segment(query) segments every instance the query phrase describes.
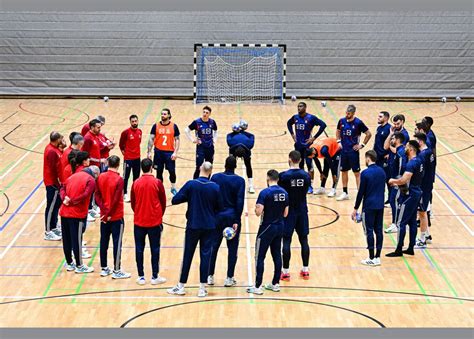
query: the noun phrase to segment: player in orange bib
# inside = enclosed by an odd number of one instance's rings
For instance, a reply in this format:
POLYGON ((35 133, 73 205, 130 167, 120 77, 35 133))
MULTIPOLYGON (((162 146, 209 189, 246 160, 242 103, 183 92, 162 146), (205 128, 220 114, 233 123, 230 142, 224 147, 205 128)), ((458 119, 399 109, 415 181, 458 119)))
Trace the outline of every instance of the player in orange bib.
POLYGON ((180 143, 179 137, 180 133, 178 126, 171 121, 171 113, 168 108, 164 108, 161 113, 161 121, 153 125, 150 134, 148 145, 148 158, 151 158, 151 151, 154 146, 154 151, 153 166, 155 169, 157 178, 163 182, 163 173, 165 166, 168 171, 171 184, 171 192, 174 196, 177 192, 176 185, 176 180, 175 161, 177 157, 177 153, 179 149, 180 143))
POLYGON ((320 195, 325 193, 325 186, 330 168, 333 179, 333 186, 326 196, 333 197, 336 195, 336 189, 339 178, 341 155, 341 146, 335 138, 321 138, 323 139, 316 140, 308 149, 309 158, 314 158, 315 163, 320 173, 321 181, 321 186, 313 192, 316 195, 320 195), (324 168, 321 170, 321 164, 317 158, 324 158, 324 168))

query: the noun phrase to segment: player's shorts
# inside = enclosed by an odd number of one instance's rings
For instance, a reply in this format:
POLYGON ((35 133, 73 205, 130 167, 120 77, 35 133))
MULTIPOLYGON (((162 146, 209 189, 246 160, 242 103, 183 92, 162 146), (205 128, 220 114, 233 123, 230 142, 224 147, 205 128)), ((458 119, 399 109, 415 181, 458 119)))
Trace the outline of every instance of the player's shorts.
POLYGON ((175 169, 175 160, 172 160, 171 157, 174 152, 172 151, 163 151, 155 149, 154 152, 153 166, 155 170, 160 167, 163 168, 163 166, 169 171, 174 171, 175 169))
POLYGON ((283 236, 286 237, 291 237, 294 231, 301 236, 307 236, 309 233, 309 226, 308 213, 303 211, 295 211, 290 209, 288 215, 285 219, 284 229, 283 236))
POLYGON ((296 151, 298 151, 301 155, 301 159, 306 163, 308 170, 309 171, 313 170, 313 160, 312 158, 308 158, 307 148, 306 147, 302 147, 299 145, 295 144, 294 146, 296 151))
POLYGON ((347 171, 351 169, 352 169, 353 172, 360 172, 360 163, 359 152, 357 151, 351 151, 349 152, 341 152, 341 171, 347 171))
POLYGON ((428 189, 430 190, 424 190, 421 196, 421 197, 418 210, 424 212, 428 211, 429 205, 432 199, 432 189, 428 189))
POLYGON ((207 161, 213 163, 214 157, 214 146, 209 147, 205 147, 201 145, 196 146, 196 167, 199 167, 205 161, 207 161))

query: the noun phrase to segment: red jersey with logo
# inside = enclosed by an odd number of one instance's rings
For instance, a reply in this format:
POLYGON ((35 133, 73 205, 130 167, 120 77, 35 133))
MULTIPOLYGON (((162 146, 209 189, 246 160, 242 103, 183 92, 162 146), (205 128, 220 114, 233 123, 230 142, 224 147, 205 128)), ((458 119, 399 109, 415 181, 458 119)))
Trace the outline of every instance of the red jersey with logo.
POLYGON ((62 174, 61 159, 62 151, 58 148, 50 143, 45 147, 43 161, 43 179, 45 186, 54 186, 59 187, 60 183, 60 179, 62 174))
POLYGON ((122 132, 119 143, 119 147, 122 152, 124 156, 124 160, 131 160, 140 159, 140 146, 142 138, 142 130, 138 128, 134 129, 130 127, 122 132))
POLYGON ((99 166, 100 164, 100 160, 101 156, 100 147, 101 142, 100 141, 98 135, 94 135, 93 133, 89 131, 84 137, 84 144, 81 151, 85 151, 89 153, 90 159, 90 165, 94 165, 99 166))
POLYGON ((131 206, 134 213, 134 224, 138 226, 147 227, 157 226, 162 224, 162 217, 166 208, 166 197, 164 187, 161 181, 157 179, 150 173, 145 173, 140 178, 133 182, 131 193, 131 206))
POLYGON ((104 222, 109 221, 107 217, 111 217, 110 221, 114 221, 122 219, 124 215, 123 190, 124 186, 124 180, 118 173, 109 169, 109 171, 100 174, 97 180, 95 199, 100 208, 103 219, 104 222))

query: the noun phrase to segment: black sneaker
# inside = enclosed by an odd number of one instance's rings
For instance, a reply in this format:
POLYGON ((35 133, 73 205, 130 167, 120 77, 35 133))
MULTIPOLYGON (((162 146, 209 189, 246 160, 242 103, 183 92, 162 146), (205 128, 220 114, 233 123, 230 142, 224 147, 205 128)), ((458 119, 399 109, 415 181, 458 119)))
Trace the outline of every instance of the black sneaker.
POLYGON ((386 257, 401 257, 403 256, 403 252, 401 251, 396 251, 386 254, 386 257))
POLYGON ((431 244, 432 242, 432 236, 430 235, 429 234, 426 238, 426 242, 427 244, 431 244))

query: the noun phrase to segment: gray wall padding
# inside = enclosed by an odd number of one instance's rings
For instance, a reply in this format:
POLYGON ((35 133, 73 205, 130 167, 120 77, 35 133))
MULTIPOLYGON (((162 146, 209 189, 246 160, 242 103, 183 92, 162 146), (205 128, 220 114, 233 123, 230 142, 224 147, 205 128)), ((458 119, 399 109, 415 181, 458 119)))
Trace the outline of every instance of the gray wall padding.
POLYGON ((301 96, 338 97, 428 97, 451 96, 474 97, 473 74, 474 65, 472 12, 195 12, 115 12, 65 13, 0 12, 0 94, 56 95, 193 96, 193 43, 287 43, 287 94, 301 96))

